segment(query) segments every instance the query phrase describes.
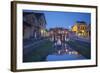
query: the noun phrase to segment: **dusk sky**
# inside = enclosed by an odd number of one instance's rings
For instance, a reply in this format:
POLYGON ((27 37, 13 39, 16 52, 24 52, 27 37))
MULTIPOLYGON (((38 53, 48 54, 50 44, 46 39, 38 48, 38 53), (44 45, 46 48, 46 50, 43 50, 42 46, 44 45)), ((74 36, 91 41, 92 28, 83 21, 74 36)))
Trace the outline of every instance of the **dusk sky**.
POLYGON ((48 11, 39 11, 29 10, 25 10, 23 11, 29 12, 42 13, 44 13, 46 20, 47 23, 46 28, 48 29, 57 27, 61 27, 69 29, 72 28, 70 27, 74 25, 76 21, 84 21, 88 24, 91 24, 91 14, 90 13, 86 13, 72 12, 62 12, 48 11))

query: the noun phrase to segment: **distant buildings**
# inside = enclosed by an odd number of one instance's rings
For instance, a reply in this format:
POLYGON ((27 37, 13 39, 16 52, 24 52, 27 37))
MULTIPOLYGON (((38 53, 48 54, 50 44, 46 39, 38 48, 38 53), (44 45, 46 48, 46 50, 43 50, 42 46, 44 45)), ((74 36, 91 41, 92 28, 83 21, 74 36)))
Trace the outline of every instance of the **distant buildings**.
POLYGON ((86 22, 82 21, 77 21, 75 25, 73 25, 71 29, 74 33, 75 32, 76 35, 82 37, 90 37, 90 31, 91 33, 90 29, 90 25, 87 25, 86 22))
POLYGON ((87 37, 90 38, 91 36, 91 27, 90 23, 87 27, 87 37))
POLYGON ((90 37, 91 33, 91 30, 90 25, 87 25, 86 22, 82 21, 78 21, 75 23, 76 24, 72 26, 71 30, 69 30, 64 28, 58 27, 60 28, 54 27, 56 28, 52 28, 48 31, 46 28, 46 21, 44 13, 40 13, 28 12, 23 12, 23 37, 24 39, 28 39, 32 37, 33 38, 38 39, 36 38, 46 37, 50 37, 51 40, 55 40, 60 39, 63 41, 63 40, 67 40, 68 37, 70 37, 70 38, 75 36, 86 37, 90 37))
POLYGON ((69 33, 68 29, 60 28, 52 28, 49 30, 49 34, 50 40, 55 41, 59 39, 62 41, 68 40, 67 39, 67 37, 69 37, 68 33, 69 33))
POLYGON ((46 28, 46 22, 45 17, 43 13, 39 13, 29 12, 23 12, 23 37, 24 39, 28 39, 32 37, 35 38, 37 38, 44 37, 46 32, 45 30, 46 28))

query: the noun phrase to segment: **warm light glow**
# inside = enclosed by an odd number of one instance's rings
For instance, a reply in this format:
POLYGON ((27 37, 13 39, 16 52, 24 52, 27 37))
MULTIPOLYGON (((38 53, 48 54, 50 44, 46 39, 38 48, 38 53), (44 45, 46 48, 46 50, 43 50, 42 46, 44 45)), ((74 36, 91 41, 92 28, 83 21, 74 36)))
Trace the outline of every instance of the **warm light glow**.
POLYGON ((41 29, 41 33, 43 33, 45 31, 41 29))

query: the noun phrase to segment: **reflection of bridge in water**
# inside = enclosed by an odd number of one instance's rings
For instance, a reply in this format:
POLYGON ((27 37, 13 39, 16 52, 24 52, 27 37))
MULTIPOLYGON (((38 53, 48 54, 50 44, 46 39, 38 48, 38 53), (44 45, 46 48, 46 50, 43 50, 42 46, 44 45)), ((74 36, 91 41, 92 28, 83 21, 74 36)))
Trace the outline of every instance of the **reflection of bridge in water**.
POLYGON ((55 47, 55 52, 53 54, 59 55, 68 54, 74 54, 78 55, 79 53, 73 49, 65 42, 62 43, 61 41, 61 44, 57 44, 57 42, 55 42, 54 49, 55 47))
POLYGON ((47 61, 55 61, 58 60, 56 61, 61 60, 74 60, 85 59, 87 59, 78 52, 72 48, 65 42, 63 42, 58 39, 58 41, 54 42, 53 46, 54 46, 55 51, 51 54, 47 56, 47 61))
POLYGON ((56 50, 56 53, 59 54, 71 54, 71 52, 74 52, 74 54, 78 54, 78 52, 74 51, 69 47, 64 47, 66 48, 61 48, 60 50, 56 50))

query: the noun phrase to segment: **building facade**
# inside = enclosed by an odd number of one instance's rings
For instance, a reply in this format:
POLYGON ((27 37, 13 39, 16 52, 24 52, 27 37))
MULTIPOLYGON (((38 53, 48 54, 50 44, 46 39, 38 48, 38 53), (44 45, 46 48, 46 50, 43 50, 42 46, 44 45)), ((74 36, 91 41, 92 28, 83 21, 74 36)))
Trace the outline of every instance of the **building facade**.
POLYGON ((24 39, 28 39, 32 37, 33 38, 39 38, 45 36, 45 34, 46 22, 45 17, 43 13, 39 13, 29 12, 23 12, 23 37, 24 39))
POLYGON ((91 27, 90 23, 87 27, 87 37, 90 38, 91 38, 91 27))
POLYGON ((72 26, 71 30, 76 33, 77 36, 84 37, 89 37, 90 36, 89 32, 90 34, 90 29, 86 23, 87 22, 81 21, 77 21, 75 25, 72 26))

